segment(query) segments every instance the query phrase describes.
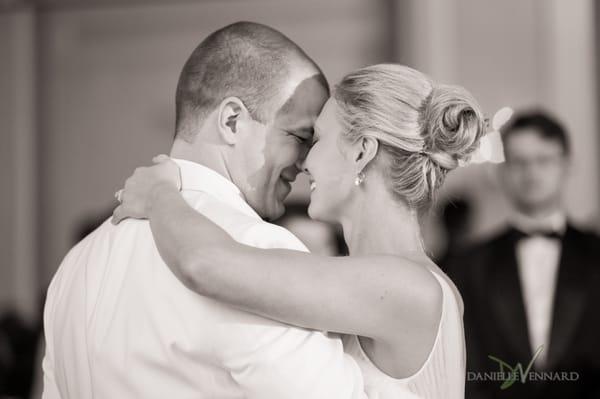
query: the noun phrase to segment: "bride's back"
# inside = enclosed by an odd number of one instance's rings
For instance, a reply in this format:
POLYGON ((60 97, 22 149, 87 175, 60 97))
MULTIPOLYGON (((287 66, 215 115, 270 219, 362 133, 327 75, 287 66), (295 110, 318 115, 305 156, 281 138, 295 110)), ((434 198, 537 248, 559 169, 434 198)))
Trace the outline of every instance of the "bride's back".
POLYGON ((448 277, 431 271, 438 281, 442 289, 443 295, 441 316, 434 343, 426 359, 420 368, 413 374, 405 378, 394 378, 388 375, 378 368, 365 352, 361 344, 361 339, 353 334, 344 337, 344 350, 357 361, 363 373, 366 392, 370 398, 387 399, 406 399, 413 398, 432 399, 436 398, 455 399, 464 398, 466 363, 464 332, 462 319, 463 313, 462 300, 458 291, 448 277))

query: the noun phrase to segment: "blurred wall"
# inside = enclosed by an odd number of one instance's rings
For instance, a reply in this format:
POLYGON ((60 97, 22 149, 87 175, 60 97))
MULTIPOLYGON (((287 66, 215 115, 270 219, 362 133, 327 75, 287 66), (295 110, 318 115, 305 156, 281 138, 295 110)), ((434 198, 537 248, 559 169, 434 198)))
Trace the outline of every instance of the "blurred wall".
POLYGON ((37 312, 37 241, 36 228, 38 224, 37 213, 37 190, 35 112, 36 106, 35 83, 35 21, 29 9, 19 9, 6 14, 0 13, 0 130, 2 141, 0 145, 0 290, 0 313, 7 308, 14 309, 29 320, 35 319, 37 312))
MULTIPOLYGON (((407 30, 413 33, 398 40, 403 44, 402 60, 442 81, 458 83, 468 88, 480 102, 486 113, 491 116, 505 104, 516 109, 541 107, 553 113, 565 124, 571 135, 574 155, 570 179, 565 190, 568 212, 575 222, 593 228, 599 228, 598 205, 600 196, 598 154, 600 147, 597 123, 597 106, 594 29, 595 25, 593 0, 412 0, 399 2, 407 6, 399 12, 408 12, 411 17, 401 16, 410 26, 407 30)), ((495 170, 489 165, 460 169, 450 174, 444 195, 467 195, 474 199, 475 223, 474 233, 478 236, 490 234, 505 222, 509 207, 499 187, 495 170)))
MULTIPOLYGON (((0 14, 0 126, 4 145, 0 147, 0 174, 3 190, 0 200, 0 250, 3 255, 0 271, 0 307, 11 303, 30 315, 35 309, 35 290, 46 285, 64 255, 73 244, 81 225, 109 214, 114 203, 112 195, 136 166, 148 163, 151 155, 168 151, 173 131, 174 91, 179 71, 192 49, 211 31, 237 20, 253 20, 275 26, 300 44, 322 67, 332 84, 349 70, 376 62, 397 61, 416 67, 442 81, 463 84, 478 97, 488 115, 505 105, 516 107, 542 106, 556 113, 572 131, 575 158, 567 195, 569 210, 577 221, 598 226, 597 207, 600 192, 597 156, 599 148, 597 132, 592 0, 341 0, 296 2, 292 0, 206 0, 201 2, 146 0, 42 0, 36 12, 29 8, 0 14)), ((449 175, 446 196, 464 192, 476 199, 476 235, 489 233, 502 223, 508 211, 491 168, 465 168, 449 175)), ((301 177, 291 196, 294 201, 307 199, 307 183, 301 177)))

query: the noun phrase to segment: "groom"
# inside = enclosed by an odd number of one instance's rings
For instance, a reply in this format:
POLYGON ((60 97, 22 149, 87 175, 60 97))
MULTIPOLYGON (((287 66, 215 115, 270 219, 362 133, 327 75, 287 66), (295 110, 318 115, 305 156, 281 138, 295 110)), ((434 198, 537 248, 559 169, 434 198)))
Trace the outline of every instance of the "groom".
MULTIPOLYGON (((296 328, 240 311, 190 292, 173 276, 158 254, 147 221, 128 220, 115 227, 107 222, 71 250, 62 263, 50 286, 44 315, 47 349, 43 364, 45 385, 43 398, 262 398, 364 398, 362 376, 355 362, 344 353, 340 340, 317 332, 296 328)), ((328 96, 327 84, 318 66, 295 44, 279 32, 258 23, 239 22, 213 33, 195 49, 182 70, 176 93, 176 134, 171 154, 181 168, 183 195, 194 208, 214 221, 240 242, 258 247, 307 250, 289 231, 263 221, 277 218, 284 213, 283 201, 289 192, 312 138, 312 126, 328 96)))

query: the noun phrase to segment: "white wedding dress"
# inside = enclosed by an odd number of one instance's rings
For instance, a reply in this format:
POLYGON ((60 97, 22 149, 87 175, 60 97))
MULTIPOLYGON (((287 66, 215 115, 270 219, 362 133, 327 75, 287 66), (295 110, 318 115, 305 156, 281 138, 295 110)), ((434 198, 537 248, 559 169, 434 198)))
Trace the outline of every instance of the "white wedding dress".
POLYGON ((348 335, 343 337, 345 350, 356 360, 364 376, 365 391, 370 399, 464 399, 464 393, 466 366, 466 362, 463 320, 463 308, 462 299, 457 289, 447 276, 432 272, 441 286, 443 293, 441 321, 439 325, 434 345, 427 359, 420 369, 410 377, 399 379, 389 376, 377 368, 371 361, 362 349, 358 337, 354 335, 348 335))

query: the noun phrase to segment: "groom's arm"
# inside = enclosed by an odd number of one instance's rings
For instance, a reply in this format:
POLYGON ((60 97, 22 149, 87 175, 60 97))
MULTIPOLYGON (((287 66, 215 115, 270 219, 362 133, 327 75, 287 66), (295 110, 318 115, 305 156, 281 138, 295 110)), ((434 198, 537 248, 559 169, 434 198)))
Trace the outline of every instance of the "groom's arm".
POLYGON ((54 346, 53 337, 54 307, 55 292, 54 291, 54 284, 51 284, 48 290, 46 301, 44 308, 44 325, 45 351, 42 363, 43 377, 43 388, 42 399, 60 399, 61 397, 55 378, 54 346))
MULTIPOLYGON (((243 323, 237 328, 226 328, 218 334, 219 343, 215 347, 223 348, 222 359, 224 367, 228 369, 234 379, 241 387, 248 398, 283 398, 340 399, 365 398, 362 374, 355 361, 344 350, 340 338, 329 337, 321 332, 298 328, 265 319, 265 323, 243 323)), ((286 230, 276 226, 265 223, 248 230, 250 235, 240 240, 249 245, 265 248, 285 248, 303 251, 307 251, 306 247, 294 236, 286 230)))
POLYGON ((222 336, 227 342, 227 350, 222 363, 249 399, 338 399, 365 398, 362 375, 355 361, 348 355, 344 353, 340 339, 329 338, 323 334, 284 326, 272 326, 243 326, 246 330, 241 335, 230 332, 222 336))

